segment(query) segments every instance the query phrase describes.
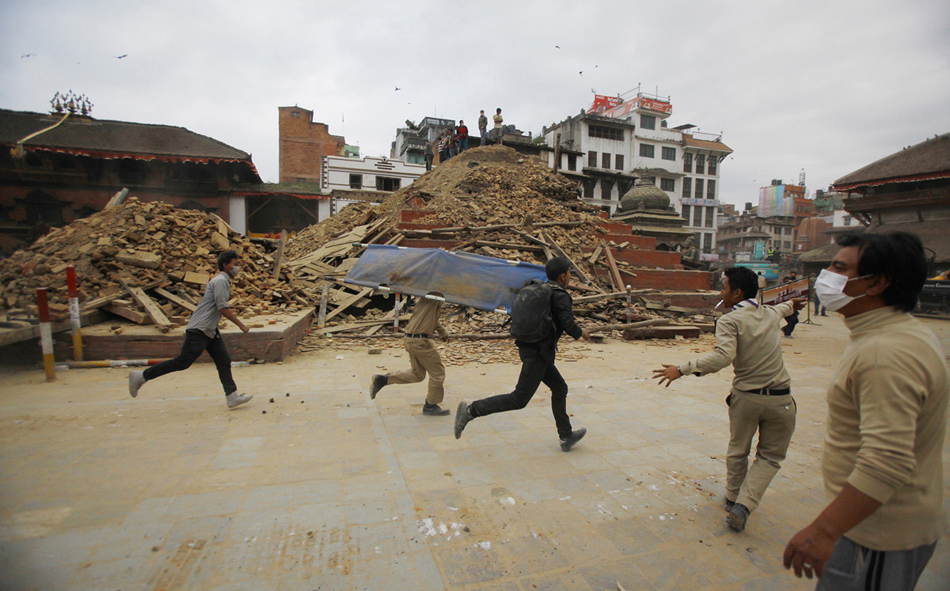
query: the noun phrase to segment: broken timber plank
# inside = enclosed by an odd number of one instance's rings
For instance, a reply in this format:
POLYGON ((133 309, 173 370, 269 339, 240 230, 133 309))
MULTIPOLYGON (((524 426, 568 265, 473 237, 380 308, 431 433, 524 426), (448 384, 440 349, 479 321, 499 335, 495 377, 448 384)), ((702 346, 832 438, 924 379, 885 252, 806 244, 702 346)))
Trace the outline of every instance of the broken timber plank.
POLYGON ((106 311, 141 325, 151 324, 153 321, 146 313, 136 310, 128 306, 116 303, 111 301, 102 306, 102 309, 106 311))
POLYGON ((585 285, 591 286, 593 283, 590 279, 574 262, 567 254, 546 232, 542 231, 542 235, 546 241, 550 244, 559 255, 567 260, 575 272, 585 285))
MULTIPOLYGON (((608 299, 621 299, 627 297, 627 292, 614 292, 614 293, 586 296, 572 299, 575 305, 580 304, 600 301, 608 299)), ((656 292, 658 290, 650 289, 644 289, 642 290, 633 290, 628 293, 632 296, 637 296, 648 293, 656 292)))
POLYGON ((172 324, 162 310, 141 288, 129 286, 125 281, 120 278, 119 280, 122 285, 128 292, 145 310, 149 316, 159 328, 161 331, 165 332, 171 328, 172 324))
POLYGON ((600 244, 598 244, 592 254, 588 261, 591 265, 595 264, 595 263, 601 254, 603 250, 603 246, 600 244))
POLYGON ((614 287, 614 291, 625 293, 625 287, 609 246, 606 245, 602 239, 601 244, 603 245, 610 271, 610 278, 614 287))
POLYGON ((183 298, 171 293, 164 289, 160 288, 155 288, 155 293, 176 304, 192 312, 196 310, 196 306, 183 298))
POLYGON ((593 332, 617 330, 626 330, 654 326, 664 326, 670 324, 670 320, 666 318, 656 318, 648 320, 633 323, 619 324, 612 324, 590 327, 590 331, 593 332))
POLYGON ((539 253, 543 252, 542 247, 494 242, 479 240, 474 241, 474 245, 479 246, 486 246, 491 248, 522 251, 539 253))
POLYGON ((335 309, 327 314, 325 320, 329 320, 368 295, 373 291, 373 288, 363 288, 359 293, 345 300, 335 309))

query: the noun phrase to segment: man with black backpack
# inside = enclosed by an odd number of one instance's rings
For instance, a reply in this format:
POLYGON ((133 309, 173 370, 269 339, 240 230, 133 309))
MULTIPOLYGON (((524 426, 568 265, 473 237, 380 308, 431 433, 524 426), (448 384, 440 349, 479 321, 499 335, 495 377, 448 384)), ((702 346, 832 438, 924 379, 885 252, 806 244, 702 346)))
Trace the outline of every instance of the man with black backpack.
POLYGON ((572 299, 565 289, 570 283, 570 263, 566 258, 558 257, 549 260, 545 267, 548 283, 533 281, 521 289, 512 307, 511 333, 519 350, 522 366, 517 386, 512 393, 485 398, 471 403, 459 402, 455 422, 455 438, 459 438, 467 423, 476 417, 525 408, 542 382, 552 390, 551 402, 562 451, 568 451, 586 435, 586 429, 573 430, 566 409, 567 385, 555 366, 557 343, 562 333, 566 332, 576 340, 581 339, 589 340, 589 329, 581 329, 575 322, 572 310, 572 299))

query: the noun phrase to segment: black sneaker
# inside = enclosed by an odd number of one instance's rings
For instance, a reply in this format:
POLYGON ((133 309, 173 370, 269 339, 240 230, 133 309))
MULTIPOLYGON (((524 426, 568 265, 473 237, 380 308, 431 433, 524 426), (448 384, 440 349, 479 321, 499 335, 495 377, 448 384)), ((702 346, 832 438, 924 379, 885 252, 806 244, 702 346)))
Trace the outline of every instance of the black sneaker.
POLYGON ((586 428, 581 428, 580 430, 574 430, 567 438, 559 440, 562 451, 566 452, 571 450, 573 446, 581 440, 586 434, 586 428))
POLYGON ((445 416, 450 414, 450 410, 441 408, 438 404, 431 404, 425 403, 423 409, 423 414, 431 416, 445 416))
POLYGON ((750 513, 747 507, 740 503, 735 503, 727 515, 726 520, 730 528, 738 532, 744 531, 750 513))
POLYGON ((383 387, 387 385, 388 377, 389 376, 377 374, 372 376, 371 380, 370 395, 371 399, 375 399, 376 395, 383 387))
POLYGON ((459 439, 467 423, 473 418, 470 413, 469 409, 470 405, 463 401, 459 403, 457 408, 454 427, 455 438, 459 439))

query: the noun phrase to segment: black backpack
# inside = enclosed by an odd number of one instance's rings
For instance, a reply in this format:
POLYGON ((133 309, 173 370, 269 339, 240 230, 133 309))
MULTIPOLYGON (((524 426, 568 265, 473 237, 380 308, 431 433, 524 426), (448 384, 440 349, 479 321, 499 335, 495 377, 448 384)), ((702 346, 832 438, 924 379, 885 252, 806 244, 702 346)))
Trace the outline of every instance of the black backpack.
POLYGON ((551 310, 551 302, 554 286, 550 283, 544 283, 536 279, 531 281, 519 291, 512 305, 509 331, 512 337, 519 341, 531 343, 542 341, 551 335, 555 328, 551 310))

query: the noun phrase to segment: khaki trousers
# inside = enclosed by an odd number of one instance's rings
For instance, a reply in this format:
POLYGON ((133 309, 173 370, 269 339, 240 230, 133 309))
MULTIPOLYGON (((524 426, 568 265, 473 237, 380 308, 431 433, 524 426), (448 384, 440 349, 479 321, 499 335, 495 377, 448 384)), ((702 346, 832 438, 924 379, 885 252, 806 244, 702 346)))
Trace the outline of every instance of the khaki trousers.
POLYGON ((740 391, 733 389, 729 397, 730 437, 726 461, 727 471, 726 499, 745 505, 750 512, 756 509, 765 491, 780 468, 780 462, 784 460, 796 423, 797 406, 791 394, 783 396, 768 396, 740 391), (758 431, 758 442, 754 461, 750 470, 748 462, 752 439, 758 431))
POLYGON ((426 404, 438 404, 442 402, 444 395, 445 368, 440 356, 431 339, 425 338, 406 338, 403 343, 410 357, 411 369, 389 375, 387 384, 406 384, 417 383, 425 379, 427 372, 429 376, 426 404))

